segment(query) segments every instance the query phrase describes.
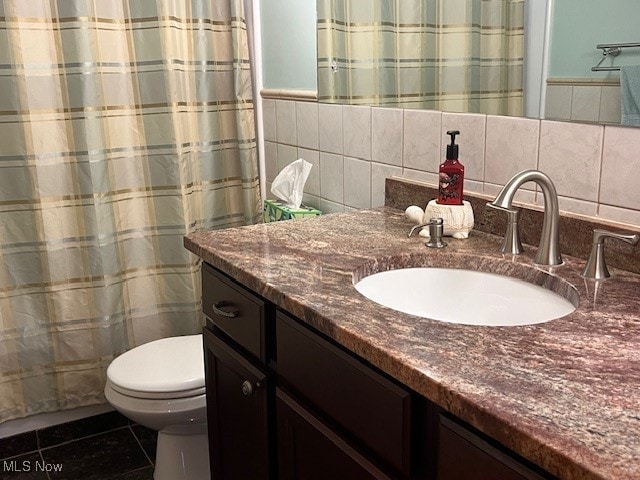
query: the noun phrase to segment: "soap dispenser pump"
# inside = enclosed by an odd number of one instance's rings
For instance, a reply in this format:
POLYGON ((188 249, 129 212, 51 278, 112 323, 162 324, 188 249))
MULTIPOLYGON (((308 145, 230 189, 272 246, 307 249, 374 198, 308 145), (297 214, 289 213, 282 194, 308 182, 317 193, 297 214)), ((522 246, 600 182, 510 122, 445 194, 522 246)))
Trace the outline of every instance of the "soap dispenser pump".
POLYGON ((451 138, 451 143, 447 145, 446 154, 446 160, 439 167, 439 190, 437 203, 447 205, 463 205, 463 197, 464 167, 458 160, 459 154, 459 147, 455 142, 455 137, 461 133, 456 130, 446 131, 451 138))

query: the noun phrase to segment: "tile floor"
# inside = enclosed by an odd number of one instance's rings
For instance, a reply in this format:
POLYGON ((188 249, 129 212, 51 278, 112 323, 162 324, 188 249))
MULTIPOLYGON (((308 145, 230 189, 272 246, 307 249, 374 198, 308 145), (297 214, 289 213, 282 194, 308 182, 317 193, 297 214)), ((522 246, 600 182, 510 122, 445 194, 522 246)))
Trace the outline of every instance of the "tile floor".
POLYGON ((133 423, 117 412, 109 412, 103 414, 59 425, 0 439, 0 480, 153 480, 153 463, 155 459, 156 432, 133 423))

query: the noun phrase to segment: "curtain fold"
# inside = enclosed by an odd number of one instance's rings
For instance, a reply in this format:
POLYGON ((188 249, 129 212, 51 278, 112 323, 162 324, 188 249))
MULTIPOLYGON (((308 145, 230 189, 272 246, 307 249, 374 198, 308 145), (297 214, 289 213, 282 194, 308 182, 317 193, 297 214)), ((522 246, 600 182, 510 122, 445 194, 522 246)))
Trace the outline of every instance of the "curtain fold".
POLYGON ((507 115, 523 115, 524 23, 524 0, 375 0, 368 2, 344 0, 318 0, 318 95, 321 102, 374 105, 507 115))
POLYGON ((103 402, 106 367, 115 356, 132 347, 162 337, 199 332, 201 327, 199 261, 182 246, 183 236, 195 230, 249 224, 261 219, 250 63, 242 0, 159 0, 155 1, 33 0, 5 0, 0 3, 0 420, 103 402))

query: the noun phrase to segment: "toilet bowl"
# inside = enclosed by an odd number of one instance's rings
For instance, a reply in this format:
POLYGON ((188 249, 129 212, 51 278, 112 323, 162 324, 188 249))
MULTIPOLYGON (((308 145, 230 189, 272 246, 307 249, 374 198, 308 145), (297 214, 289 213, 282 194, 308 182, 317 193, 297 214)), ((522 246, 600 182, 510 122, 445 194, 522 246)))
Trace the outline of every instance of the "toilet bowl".
POLYGON ((202 334, 160 339, 137 347, 115 358, 108 368, 105 395, 110 404, 121 413, 137 423, 158 431, 154 480, 209 480, 209 462, 202 334))

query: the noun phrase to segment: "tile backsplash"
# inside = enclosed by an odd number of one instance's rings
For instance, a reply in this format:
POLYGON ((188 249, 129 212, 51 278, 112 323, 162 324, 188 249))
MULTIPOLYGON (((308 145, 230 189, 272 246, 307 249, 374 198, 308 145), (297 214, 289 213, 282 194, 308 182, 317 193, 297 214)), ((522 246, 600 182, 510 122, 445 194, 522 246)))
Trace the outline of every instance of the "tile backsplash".
MULTIPOLYGON (((640 226, 640 128, 586 124, 474 114, 460 114, 431 111, 328 104, 304 101, 263 99, 267 195, 277 172, 294 159, 302 157, 314 165, 305 189, 304 202, 327 213, 384 205, 385 177, 398 177, 435 185, 447 142, 446 130, 459 130, 460 159, 465 167, 465 191, 494 195, 509 178, 521 170, 537 168, 548 174, 556 185, 562 211, 640 226)), ((520 190, 517 200, 530 205, 542 205, 542 194, 532 182, 520 190)))

